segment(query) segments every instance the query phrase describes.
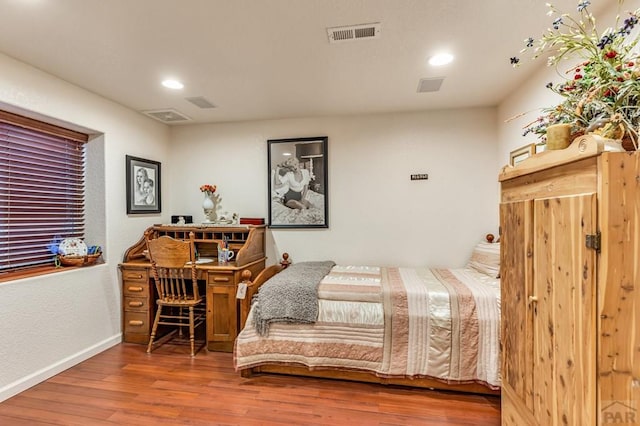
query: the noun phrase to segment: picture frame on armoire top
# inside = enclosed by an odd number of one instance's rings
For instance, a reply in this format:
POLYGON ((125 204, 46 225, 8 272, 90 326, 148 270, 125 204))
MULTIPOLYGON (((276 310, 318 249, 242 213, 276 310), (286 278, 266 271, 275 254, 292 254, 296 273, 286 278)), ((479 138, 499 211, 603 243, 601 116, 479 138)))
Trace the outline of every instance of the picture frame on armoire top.
POLYGON ((156 161, 126 155, 126 198, 127 214, 149 214, 161 212, 161 163, 156 161))
POLYGON ((509 164, 515 167, 521 162, 532 156, 536 154, 536 144, 532 143, 533 144, 528 144, 510 152, 510 157, 509 164))
POLYGON ((328 228, 328 137, 323 135, 318 137, 309 137, 268 140, 268 182, 269 208, 268 227, 273 228, 328 228))

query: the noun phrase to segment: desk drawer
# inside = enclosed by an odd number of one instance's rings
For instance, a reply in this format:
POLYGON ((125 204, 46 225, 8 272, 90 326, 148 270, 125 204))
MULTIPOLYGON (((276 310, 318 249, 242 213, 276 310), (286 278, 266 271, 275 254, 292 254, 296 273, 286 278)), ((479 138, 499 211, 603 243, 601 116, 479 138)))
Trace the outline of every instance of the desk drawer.
POLYGON ((122 270, 122 275, 123 281, 140 282, 144 283, 148 282, 149 278, 148 270, 145 268, 137 268, 133 269, 127 268, 122 270))
POLYGON ((145 333, 136 333, 130 332, 124 333, 123 337, 123 341, 127 343, 129 343, 142 344, 147 345, 150 337, 150 332, 148 331, 145 333))
POLYGON ((149 283, 146 281, 142 282, 138 281, 131 281, 125 280, 123 284, 123 294, 126 298, 127 296, 138 297, 149 297, 149 283))
POLYGON ((207 281, 208 285, 235 285, 233 272, 226 272, 219 271, 215 272, 209 272, 207 276, 207 281))
POLYGON ((133 297, 128 296, 124 297, 123 306, 124 310, 130 311, 134 311, 149 312, 149 299, 144 297, 133 297))
POLYGON ((150 333, 150 324, 148 320, 149 314, 148 312, 125 312, 124 317, 124 333, 150 333))

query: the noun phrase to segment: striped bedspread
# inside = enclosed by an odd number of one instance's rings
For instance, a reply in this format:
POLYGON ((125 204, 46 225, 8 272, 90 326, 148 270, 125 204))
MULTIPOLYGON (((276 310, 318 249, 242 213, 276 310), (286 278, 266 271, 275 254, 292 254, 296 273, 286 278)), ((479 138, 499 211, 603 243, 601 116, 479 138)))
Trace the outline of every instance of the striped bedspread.
POLYGON ((251 317, 235 342, 234 363, 237 370, 266 364, 303 365, 312 368, 332 368, 373 372, 382 377, 432 377, 448 383, 462 383, 477 382, 496 388, 500 386, 499 320, 500 316, 500 295, 499 280, 471 269, 422 269, 335 265, 318 286, 319 312, 316 324, 271 324, 268 336, 260 337, 252 326, 251 317))

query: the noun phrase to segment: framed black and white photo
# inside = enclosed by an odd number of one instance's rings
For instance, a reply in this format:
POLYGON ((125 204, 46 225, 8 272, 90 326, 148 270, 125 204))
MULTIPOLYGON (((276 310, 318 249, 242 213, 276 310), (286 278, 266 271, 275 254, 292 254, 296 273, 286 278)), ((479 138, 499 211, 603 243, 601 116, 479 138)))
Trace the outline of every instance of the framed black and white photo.
POLYGON ((328 228, 328 166, 327 162, 328 136, 302 138, 268 140, 268 158, 269 182, 268 186, 269 200, 269 213, 268 226, 272 228, 328 228))
POLYGON ((127 214, 138 214, 161 213, 161 163, 154 161, 126 155, 126 186, 127 208, 127 214))

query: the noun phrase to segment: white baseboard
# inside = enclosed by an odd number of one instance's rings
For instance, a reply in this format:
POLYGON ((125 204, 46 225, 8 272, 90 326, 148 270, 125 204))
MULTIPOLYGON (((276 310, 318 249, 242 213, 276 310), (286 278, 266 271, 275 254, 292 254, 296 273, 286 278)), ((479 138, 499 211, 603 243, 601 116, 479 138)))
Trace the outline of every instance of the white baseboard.
POLYGON ((58 362, 13 382, 1 388, 0 389, 0 402, 1 402, 37 384, 42 382, 55 375, 88 359, 97 354, 122 342, 122 334, 119 333, 69 357, 63 359, 58 362))

